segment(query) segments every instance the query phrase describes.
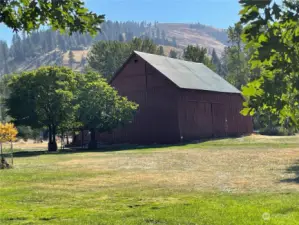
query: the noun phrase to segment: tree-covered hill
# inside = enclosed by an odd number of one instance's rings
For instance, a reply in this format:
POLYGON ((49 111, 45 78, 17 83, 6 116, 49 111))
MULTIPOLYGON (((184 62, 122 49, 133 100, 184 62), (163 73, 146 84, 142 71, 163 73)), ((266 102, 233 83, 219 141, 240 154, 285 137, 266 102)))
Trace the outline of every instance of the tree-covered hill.
POLYGON ((15 72, 33 69, 45 65, 60 65, 69 66, 76 70, 81 70, 86 64, 86 58, 88 50, 92 44, 100 40, 117 40, 123 42, 131 41, 134 37, 147 38, 153 40, 155 44, 163 46, 165 54, 168 55, 171 50, 177 51, 179 57, 182 53, 184 48, 189 44, 201 46, 207 48, 211 55, 213 48, 220 55, 223 51, 226 43, 227 35, 225 31, 199 24, 170 24, 141 22, 141 23, 129 21, 127 22, 107 21, 101 25, 102 32, 94 37, 87 34, 83 34, 75 33, 71 36, 61 34, 57 31, 47 30, 32 32, 31 34, 19 33, 14 34, 10 46, 4 41, 0 41, 0 75, 15 72))

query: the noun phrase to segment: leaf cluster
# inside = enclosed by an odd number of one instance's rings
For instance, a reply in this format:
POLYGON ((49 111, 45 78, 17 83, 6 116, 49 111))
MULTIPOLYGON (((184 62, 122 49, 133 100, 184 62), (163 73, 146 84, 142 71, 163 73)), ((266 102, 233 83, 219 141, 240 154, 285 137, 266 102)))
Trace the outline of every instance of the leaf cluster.
POLYGON ((84 7, 84 1, 78 0, 6 0, 2 0, 0 6, 0 22, 5 24, 14 31, 24 31, 29 32, 33 30, 36 30, 43 26, 50 26, 55 30, 59 30, 64 33, 67 30, 69 34, 76 32, 84 33, 87 32, 94 34, 100 29, 100 25, 104 20, 104 15, 98 15, 90 11, 84 7))

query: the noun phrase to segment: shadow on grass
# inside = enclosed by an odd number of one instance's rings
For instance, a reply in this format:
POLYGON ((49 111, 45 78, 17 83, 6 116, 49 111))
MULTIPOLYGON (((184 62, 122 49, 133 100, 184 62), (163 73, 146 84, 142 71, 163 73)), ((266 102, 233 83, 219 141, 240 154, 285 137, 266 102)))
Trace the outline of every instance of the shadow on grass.
POLYGON ((230 139, 234 137, 222 137, 217 138, 210 138, 194 141, 183 142, 175 144, 155 144, 147 145, 125 144, 103 145, 97 149, 90 149, 78 147, 69 147, 65 149, 61 150, 59 150, 56 152, 49 152, 46 150, 24 151, 15 151, 14 153, 14 157, 32 157, 42 155, 49 155, 70 154, 82 153, 95 152, 113 152, 131 150, 141 150, 157 149, 175 147, 180 147, 185 146, 191 144, 202 144, 206 142, 219 140, 230 139))
MULTIPOLYGON (((57 152, 50 152, 46 150, 25 151, 24 150, 20 151, 15 151, 13 155, 15 158, 22 157, 31 157, 43 155, 50 155, 71 154, 81 153, 96 152, 114 152, 118 151, 135 150, 139 150, 143 149, 146 150, 151 149, 155 149, 171 147, 182 146, 186 145, 191 143, 179 143, 181 144, 165 145, 117 145, 103 146, 97 149, 91 149, 74 147, 70 147, 62 150, 58 150, 57 152)), ((10 155, 10 153, 6 153, 8 154, 4 154, 5 157, 10 155)))
MULTIPOLYGON (((215 139, 203 139, 200 141, 185 142, 174 144, 162 144, 142 145, 126 144, 108 145, 104 145, 102 146, 97 149, 90 149, 78 147, 69 147, 65 149, 61 150, 60 148, 57 152, 50 152, 46 150, 24 151, 25 150, 20 151, 16 150, 14 153, 14 157, 31 157, 43 155, 49 155, 70 154, 82 153, 95 152, 115 152, 119 151, 136 150, 142 150, 157 149, 173 147, 180 147, 185 146, 189 144, 198 144, 213 140, 225 139, 227 138, 219 138, 215 139)), ((7 156, 11 155, 9 153, 5 155, 7 156)))
POLYGON ((299 185, 299 159, 295 164, 287 168, 286 173, 295 174, 296 177, 292 178, 289 178, 281 180, 281 182, 290 183, 298 183, 299 185))

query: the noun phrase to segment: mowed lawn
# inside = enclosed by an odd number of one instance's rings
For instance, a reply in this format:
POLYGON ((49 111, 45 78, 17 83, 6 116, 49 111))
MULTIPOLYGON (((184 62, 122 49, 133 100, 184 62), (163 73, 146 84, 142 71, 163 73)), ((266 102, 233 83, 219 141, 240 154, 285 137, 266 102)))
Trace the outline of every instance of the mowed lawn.
POLYGON ((27 152, 23 149, 16 153, 14 169, 0 171, 0 224, 137 224, 187 224, 191 225, 250 224, 254 225, 265 224, 299 224, 299 137, 273 137, 252 136, 241 138, 210 141, 201 143, 177 146, 151 148, 143 147, 110 151, 66 151, 55 154, 37 150, 33 147, 27 152))

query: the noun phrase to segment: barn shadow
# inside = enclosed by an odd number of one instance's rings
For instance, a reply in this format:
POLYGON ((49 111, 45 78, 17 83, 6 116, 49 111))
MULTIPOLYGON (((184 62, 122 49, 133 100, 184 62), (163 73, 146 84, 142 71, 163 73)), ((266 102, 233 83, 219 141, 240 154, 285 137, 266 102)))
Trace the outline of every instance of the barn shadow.
MULTIPOLYGON (((115 152, 119 151, 136 150, 145 149, 143 150, 151 149, 155 148, 155 149, 171 147, 179 146, 183 146, 191 143, 179 143, 181 144, 163 145, 119 145, 103 146, 97 149, 91 149, 76 147, 71 147, 71 146, 64 149, 60 149, 56 152, 49 152, 46 150, 25 151, 17 151, 13 153, 14 158, 31 157, 33 157, 43 155, 55 155, 72 154, 94 152, 115 152)), ((4 154, 4 157, 9 157, 11 153, 6 153, 8 154, 4 154)))
POLYGON ((295 183, 299 184, 299 160, 297 160, 296 163, 286 169, 285 173, 290 174, 295 174, 295 177, 293 178, 282 179, 281 182, 286 183, 295 183))
MULTIPOLYGON (((239 136, 235 136, 233 137, 227 137, 211 138, 203 139, 195 141, 188 141, 175 144, 158 144, 144 145, 128 144, 106 145, 100 146, 99 148, 95 149, 90 149, 78 147, 68 146, 68 147, 64 149, 60 149, 56 152, 48 152, 45 148, 44 150, 26 151, 15 151, 13 155, 16 158, 29 157, 33 157, 43 155, 52 155, 75 154, 79 153, 98 152, 114 152, 132 150, 138 150, 145 149, 143 150, 153 149, 157 149, 173 147, 180 147, 185 146, 191 144, 201 144, 209 141, 218 140, 223 140, 227 139, 241 137, 239 136)), ((298 163, 298 177, 299 175, 299 161, 298 163)), ((5 156, 10 156, 9 152, 8 154, 4 155, 5 156)))
MULTIPOLYGON (((114 152, 132 150, 138 150, 145 149, 143 150, 154 149, 158 149, 172 147, 180 147, 185 146, 191 144, 200 144, 209 141, 214 140, 227 139, 225 138, 215 138, 213 139, 203 139, 199 141, 181 142, 182 143, 172 144, 162 144, 140 145, 128 144, 108 145, 104 145, 96 149, 90 149, 78 147, 68 146, 68 147, 64 149, 60 149, 56 152, 49 152, 45 149, 41 150, 29 151, 15 151, 13 155, 16 158, 29 157, 33 157, 43 155, 53 155, 74 154, 78 153, 99 152, 114 152)), ((9 152, 8 154, 4 154, 4 158, 6 156, 10 156, 9 152)))

